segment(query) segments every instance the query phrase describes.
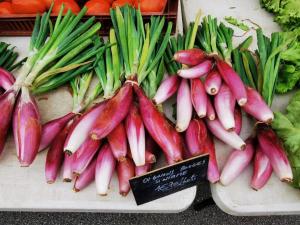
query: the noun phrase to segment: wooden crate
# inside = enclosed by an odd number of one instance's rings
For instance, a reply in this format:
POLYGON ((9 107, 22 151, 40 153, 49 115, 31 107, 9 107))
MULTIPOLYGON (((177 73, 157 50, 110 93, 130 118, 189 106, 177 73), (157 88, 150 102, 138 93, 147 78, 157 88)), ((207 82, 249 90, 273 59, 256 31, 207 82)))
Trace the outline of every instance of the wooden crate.
MULTIPOLYGON (((14 15, 0 15, 0 36, 30 36, 32 32, 34 24, 35 19, 35 15, 29 14, 16 14, 14 15)), ((147 13, 143 14, 145 21, 148 21, 152 15, 158 15, 165 16, 166 21, 170 21, 174 24, 173 28, 173 32, 175 32, 177 19, 177 16, 179 0, 168 0, 165 8, 164 12, 158 13, 147 13)), ((100 15, 96 15, 96 20, 101 22, 102 26, 100 32, 101 35, 107 35, 110 28, 112 26, 111 21, 109 14, 104 14, 100 15)), ((56 16, 51 16, 53 23, 56 19, 56 16)), ((85 16, 84 19, 85 21, 90 16, 85 16)))

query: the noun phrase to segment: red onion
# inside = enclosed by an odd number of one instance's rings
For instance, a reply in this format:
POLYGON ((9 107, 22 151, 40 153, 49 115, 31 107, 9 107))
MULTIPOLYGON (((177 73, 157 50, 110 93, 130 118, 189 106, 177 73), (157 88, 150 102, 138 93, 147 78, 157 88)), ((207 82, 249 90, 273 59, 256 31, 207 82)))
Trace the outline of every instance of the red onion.
POLYGON ((215 183, 219 181, 220 177, 219 169, 218 166, 216 158, 215 147, 212 137, 208 134, 204 144, 204 152, 202 153, 208 153, 209 155, 209 161, 208 165, 207 178, 210 183, 215 183))
POLYGON ((211 60, 206 60, 191 68, 177 70, 179 71, 177 73, 180 77, 188 79, 199 78, 205 75, 212 69, 212 65, 213 65, 211 60))
POLYGON ((6 91, 14 84, 15 80, 14 76, 9 72, 5 70, 2 68, 0 68, 0 88, 2 88, 6 91))
POLYGON ((64 146, 64 151, 69 153, 70 154, 74 153, 84 142, 89 136, 89 133, 96 120, 98 116, 98 115, 102 113, 105 107, 105 102, 103 102, 95 106, 86 112, 77 120, 73 123, 72 127, 71 127, 64 146))
POLYGON ((220 74, 223 79, 230 89, 233 95, 237 101, 240 106, 242 106, 246 104, 247 102, 247 94, 246 89, 241 79, 237 73, 236 75, 236 73, 231 66, 224 61, 219 59, 217 59, 216 62, 217 67, 220 74))
POLYGON ((63 148, 65 140, 66 139, 69 128, 67 125, 56 137, 52 143, 50 148, 48 152, 47 152, 45 168, 45 174, 46 180, 48 184, 54 183, 56 179, 63 162, 64 156, 63 148))
POLYGON ((209 97, 207 95, 207 118, 210 120, 215 120, 216 116, 214 108, 209 97))
POLYGON ((123 123, 120 123, 107 137, 109 143, 113 154, 117 161, 121 161, 124 160, 127 154, 127 140, 126 131, 124 126, 123 123))
POLYGON ((76 192, 78 192, 82 190, 90 184, 95 180, 95 170, 96 166, 97 158, 94 158, 90 163, 86 169, 77 177, 74 184, 73 189, 76 192))
POLYGON ((147 163, 143 166, 141 166, 135 167, 135 176, 140 176, 145 174, 151 170, 151 166, 153 166, 149 163, 147 163))
POLYGON ((182 79, 178 90, 177 99, 177 114, 176 129, 178 132, 182 132, 186 130, 189 124, 192 117, 193 108, 191 99, 191 95, 189 85, 187 80, 186 79, 182 79))
POLYGON ((240 135, 240 134, 242 127, 242 115, 241 108, 237 106, 236 106, 234 110, 234 116, 235 126, 235 130, 234 130, 236 134, 240 135))
POLYGON ((251 186, 254 190, 258 190, 260 189, 267 183, 271 176, 273 171, 270 161, 266 155, 264 154, 260 148, 259 146, 256 150, 256 152, 254 160, 253 173, 251 181, 251 186))
POLYGON ((64 153, 63 171, 63 181, 66 182, 71 182, 73 178, 72 166, 74 155, 71 155, 71 156, 66 153, 64 153))
POLYGON ((10 90, 0 96, 0 106, 1 110, 0 123, 0 154, 1 154, 4 148, 6 140, 8 130, 10 126, 10 123, 15 102, 16 98, 16 95, 14 91, 10 90))
POLYGON ((41 136, 41 128, 40 117, 37 105, 34 99, 31 95, 26 87, 22 87, 22 91, 19 97, 16 105, 13 116, 13 129, 15 144, 16 142, 17 155, 21 166, 24 167, 31 165, 37 155, 40 144, 41 136))
POLYGON ((205 52, 200 49, 196 48, 192 49, 179 51, 174 54, 174 59, 178 62, 186 65, 193 66, 197 65, 203 61, 206 57, 207 56, 205 52))
POLYGON ((210 71, 205 80, 204 85, 206 92, 210 95, 216 95, 218 93, 222 83, 222 79, 218 71, 219 70, 213 69, 214 70, 210 71))
POLYGON ((291 167, 287 157, 282 147, 282 145, 279 139, 275 133, 270 127, 260 124, 257 128, 257 134, 259 145, 262 151, 269 159, 273 169, 275 173, 279 178, 281 181, 285 181, 290 182, 293 180, 293 176, 291 167))
POLYGON ((107 193, 112 176, 116 166, 116 161, 108 144, 105 144, 101 149, 98 155, 97 160, 95 172, 96 187, 97 191, 98 194, 103 196, 107 195, 107 193))
POLYGON ((139 101, 139 108, 141 116, 142 116, 143 122, 148 132, 157 144, 158 144, 165 154, 167 156, 173 160, 171 161, 177 162, 182 160, 182 153, 183 145, 181 137, 172 126, 164 116, 159 112, 150 99, 148 99, 140 88, 136 85, 134 85, 134 89, 139 101))
POLYGON ((203 118, 206 117, 207 111, 207 95, 204 88, 204 85, 203 85, 201 80, 196 78, 191 80, 191 98, 193 106, 199 118, 203 118))
POLYGON ((126 119, 125 126, 131 153, 132 157, 133 160, 136 166, 141 166, 145 164, 145 132, 144 125, 137 106, 133 103, 126 119))
POLYGON ((121 121, 126 117, 129 111, 130 107, 132 103, 133 94, 132 93, 132 84, 128 83, 126 83, 119 91, 117 94, 106 102, 105 107, 103 111, 100 115, 98 115, 97 119, 90 133, 92 139, 101 139, 107 136, 114 128, 118 126, 121 121))
POLYGON ((64 116, 50 121, 42 125, 42 133, 41 140, 39 148, 39 152, 49 147, 50 144, 54 141, 56 136, 58 135, 71 119, 73 119, 76 115, 76 114, 71 112, 64 116))
POLYGON ((135 166, 132 160, 128 158, 124 160, 117 163, 117 172, 119 184, 119 192, 122 196, 126 196, 129 192, 130 191, 130 187, 129 180, 134 177, 135 173, 135 166))
POLYGON ((254 151, 253 140, 249 138, 249 139, 246 140, 246 147, 244 151, 237 150, 233 150, 230 154, 223 169, 220 177, 220 181, 222 185, 226 186, 228 185, 236 179, 244 170, 250 163, 253 157, 254 153, 254 151))
POLYGON ((220 122, 225 129, 225 130, 232 131, 234 130, 235 126, 234 116, 234 112, 235 100, 229 88, 226 84, 222 84, 222 85, 218 93, 215 97, 214 100, 214 104, 217 115, 220 122))
POLYGON ((189 152, 192 157, 195 156, 203 154, 204 150, 204 145, 207 138, 207 129, 205 123, 200 119, 192 119, 190 123, 188 128, 185 134, 185 141, 189 152))
POLYGON ((168 99, 173 95, 175 94, 178 89, 180 82, 180 78, 176 75, 171 75, 163 81, 157 90, 155 95, 153 99, 156 104, 160 104, 164 102, 168 99))
POLYGON ((247 103, 243 106, 243 110, 247 113, 254 117, 256 119, 262 122, 266 123, 270 123, 273 121, 274 117, 274 115, 272 111, 266 103, 261 96, 255 89, 248 87, 246 87, 248 99, 247 103))
POLYGON ((87 167, 97 152, 100 146, 101 142, 100 140, 94 140, 90 138, 88 138, 80 147, 74 154, 72 165, 72 169, 73 173, 77 176, 81 174, 87 167))
POLYGON ((245 143, 234 131, 230 132, 225 130, 218 119, 216 119, 212 121, 208 120, 206 120, 207 125, 208 129, 212 132, 212 134, 222 141, 235 149, 239 150, 243 150, 245 147, 245 143))

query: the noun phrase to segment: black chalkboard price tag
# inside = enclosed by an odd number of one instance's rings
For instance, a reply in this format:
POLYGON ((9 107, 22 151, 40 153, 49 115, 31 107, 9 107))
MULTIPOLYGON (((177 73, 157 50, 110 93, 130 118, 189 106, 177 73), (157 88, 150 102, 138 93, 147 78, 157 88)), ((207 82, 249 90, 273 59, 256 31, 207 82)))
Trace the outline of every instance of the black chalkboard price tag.
POLYGON ((137 205, 140 205, 163 197, 185 189, 189 188, 198 184, 206 180, 209 156, 207 154, 188 159, 176 164, 169 166, 164 167, 150 172, 144 175, 136 177, 130 179, 130 183, 137 205))

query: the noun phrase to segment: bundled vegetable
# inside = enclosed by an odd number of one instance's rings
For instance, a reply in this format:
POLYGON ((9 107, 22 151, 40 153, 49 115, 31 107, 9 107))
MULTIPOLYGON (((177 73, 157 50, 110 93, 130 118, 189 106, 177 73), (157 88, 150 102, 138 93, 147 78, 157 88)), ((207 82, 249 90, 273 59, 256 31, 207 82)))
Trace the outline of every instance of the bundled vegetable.
POLYGON ((100 45, 94 44, 94 38, 100 27, 99 23, 94 23, 95 18, 91 18, 84 23, 80 24, 81 19, 87 10, 83 9, 77 16, 73 16, 70 10, 64 17, 62 16, 63 6, 57 20, 52 29, 50 18, 51 9, 41 17, 38 14, 36 21, 29 49, 29 56, 20 70, 15 83, 4 95, 4 104, 10 101, 11 106, 5 109, 7 109, 2 117, 6 117, 6 121, 3 125, 5 129, 1 131, 1 142, 4 142, 10 119, 12 113, 12 109, 19 91, 20 92, 14 114, 13 129, 14 127, 14 136, 17 148, 18 155, 21 165, 26 166, 30 165, 34 159, 40 146, 41 134, 41 127, 38 110, 30 91, 32 88, 37 93, 41 91, 50 90, 64 84, 77 75, 78 70, 86 70, 91 66, 96 54, 101 50, 100 45), (25 144, 28 139, 32 140, 30 144, 25 144), (25 134, 30 136, 26 139, 25 134), (76 73, 72 73, 76 70, 76 73))

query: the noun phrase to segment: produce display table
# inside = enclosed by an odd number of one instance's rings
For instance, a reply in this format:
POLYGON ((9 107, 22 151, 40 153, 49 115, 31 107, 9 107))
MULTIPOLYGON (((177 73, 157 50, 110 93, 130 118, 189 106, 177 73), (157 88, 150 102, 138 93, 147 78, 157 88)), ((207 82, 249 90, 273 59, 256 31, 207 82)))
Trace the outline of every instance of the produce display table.
MULTIPOLYGON (((293 188, 286 184, 281 182, 274 174, 263 189, 258 191, 251 190, 250 181, 252 174, 252 167, 248 167, 231 185, 225 187, 219 184, 215 184, 211 185, 212 196, 217 205, 225 212, 234 215, 243 216, 287 214, 300 214, 300 194, 299 190, 293 188)), ((259 6, 259 0, 250 1, 246 0, 212 0, 208 1, 202 0, 184 0, 185 11, 188 21, 192 20, 199 7, 205 15, 209 14, 222 20, 226 16, 232 16, 240 20, 249 19, 262 27, 265 33, 270 34, 271 32, 279 30, 278 25, 273 22, 273 17, 259 6)), ((220 168, 222 168, 231 149, 220 142, 216 142, 217 157, 220 168)), ((277 96, 273 103, 273 110, 278 111, 285 109, 288 103, 290 96, 277 96)), ((248 121, 244 119, 242 135, 244 139, 249 136, 254 126, 248 121)), ((245 39, 247 36, 236 38, 238 41, 245 39)), ((235 34, 240 35, 244 32, 237 30, 235 34)), ((255 36, 255 30, 248 33, 255 36)))

